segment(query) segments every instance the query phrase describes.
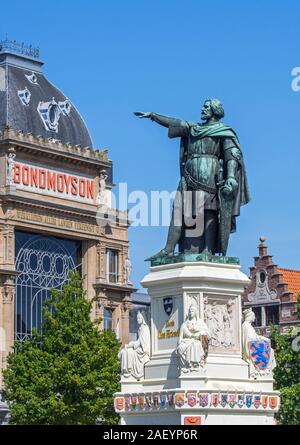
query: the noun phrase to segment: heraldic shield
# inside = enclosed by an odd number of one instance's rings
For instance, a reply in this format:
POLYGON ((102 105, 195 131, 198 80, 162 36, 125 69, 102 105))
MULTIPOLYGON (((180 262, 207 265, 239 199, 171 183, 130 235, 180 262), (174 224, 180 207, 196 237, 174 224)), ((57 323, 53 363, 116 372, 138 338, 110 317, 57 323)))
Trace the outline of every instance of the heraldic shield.
POLYGON ((170 316, 172 312, 173 308, 173 298, 171 297, 167 297, 163 299, 164 309, 167 315, 170 316))
POLYGON ((250 341, 248 344, 249 350, 249 354, 254 365, 257 370, 264 371, 268 366, 270 361, 271 353, 271 347, 269 342, 262 340, 258 340, 260 341, 250 341))

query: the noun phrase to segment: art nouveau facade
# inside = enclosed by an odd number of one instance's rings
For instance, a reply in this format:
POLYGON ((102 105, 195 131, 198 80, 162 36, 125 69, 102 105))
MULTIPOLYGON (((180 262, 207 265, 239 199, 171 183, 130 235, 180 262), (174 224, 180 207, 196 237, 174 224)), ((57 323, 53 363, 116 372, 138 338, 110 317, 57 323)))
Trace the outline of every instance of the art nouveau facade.
MULTIPOLYGON (((38 55, 32 48, 21 48, 14 42, 2 42, 0 48, 0 298, 0 369, 4 367, 7 355, 15 341, 30 337, 33 328, 39 329, 42 321, 42 304, 52 288, 60 289, 67 278, 70 270, 77 269, 84 278, 84 284, 88 299, 96 298, 91 316, 95 319, 101 316, 103 328, 114 327, 123 343, 128 342, 129 324, 130 295, 133 290, 124 266, 128 253, 128 229, 127 214, 108 208, 105 216, 99 213, 103 206, 99 207, 99 180, 101 172, 105 171, 107 188, 106 193, 108 202, 112 185, 112 164, 107 152, 94 149, 87 129, 78 112, 70 101, 45 78, 38 55), (114 219, 114 224, 107 225, 107 215, 114 219)), ((0 389, 2 384, 0 371, 0 389)))

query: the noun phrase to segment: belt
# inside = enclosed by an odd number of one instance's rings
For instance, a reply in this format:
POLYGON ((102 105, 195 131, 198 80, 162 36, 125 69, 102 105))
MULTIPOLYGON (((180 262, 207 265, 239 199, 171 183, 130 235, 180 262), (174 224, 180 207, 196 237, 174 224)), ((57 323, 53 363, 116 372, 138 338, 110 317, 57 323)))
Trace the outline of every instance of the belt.
POLYGON ((216 155, 210 154, 196 154, 189 156, 188 159, 189 160, 196 158, 206 157, 215 158, 216 160, 220 160, 219 159, 216 155))
POLYGON ((205 191, 211 194, 216 194, 217 192, 217 187, 212 187, 205 184, 201 183, 193 178, 192 177, 185 169, 184 175, 187 180, 188 183, 197 189, 199 189, 203 191, 205 191))

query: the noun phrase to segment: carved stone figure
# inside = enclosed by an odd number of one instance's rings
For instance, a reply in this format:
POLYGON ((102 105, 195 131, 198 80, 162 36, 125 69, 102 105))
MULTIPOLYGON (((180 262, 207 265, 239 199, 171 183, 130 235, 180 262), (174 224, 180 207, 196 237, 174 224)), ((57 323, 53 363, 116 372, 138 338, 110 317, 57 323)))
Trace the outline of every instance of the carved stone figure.
POLYGON ((124 261, 123 267, 124 275, 124 280, 125 284, 130 285, 132 285, 132 283, 130 280, 130 276, 132 272, 132 264, 130 259, 129 256, 127 256, 124 261))
POLYGON ((226 303, 218 303, 215 301, 210 305, 206 299, 205 318, 209 329, 211 340, 210 338, 210 343, 213 348, 229 348, 235 346, 233 327, 232 312, 232 308, 234 304, 233 300, 230 300, 226 303))
POLYGON ((276 364, 274 353, 274 351, 271 347, 271 342, 269 338, 257 334, 252 324, 255 320, 255 313, 250 309, 246 309, 243 313, 244 317, 244 321, 242 325, 243 354, 243 359, 249 363, 250 371, 250 377, 266 376, 270 375, 276 364))
POLYGON ((14 169, 16 154, 14 153, 10 153, 7 160, 7 185, 14 185, 14 169))
POLYGON ((209 99, 204 102, 201 113, 202 124, 169 117, 152 112, 134 112, 137 117, 150 119, 158 124, 168 128, 168 136, 172 138, 179 137, 181 141, 180 152, 180 180, 174 204, 166 247, 148 260, 151 260, 165 256, 173 256, 175 247, 178 243, 180 253, 198 253, 207 252, 213 255, 219 253, 226 256, 229 236, 236 228, 236 218, 240 213, 240 207, 248 203, 250 199, 241 147, 234 129, 218 121, 224 117, 224 109, 219 99, 209 99), (203 229, 200 233, 193 232, 191 224, 186 222, 196 218, 201 218, 203 229), (197 202, 200 192, 202 205, 198 206, 197 202), (183 214, 183 218, 178 218, 179 214, 183 214))
POLYGON ((196 305, 191 304, 186 321, 181 325, 179 340, 177 350, 178 362, 181 373, 188 373, 194 371, 199 371, 205 367, 205 362, 208 351, 209 329, 205 322, 198 317, 198 311, 196 305))
POLYGON ((150 352, 151 342, 150 331, 148 326, 142 313, 138 311, 137 317, 138 327, 138 339, 131 342, 127 345, 119 352, 118 357, 121 362, 121 375, 126 378, 132 377, 137 380, 139 380, 144 377, 144 366, 150 359, 150 352))
POLYGON ((100 173, 99 182, 98 206, 107 206, 106 186, 106 181, 108 177, 106 170, 102 170, 100 173))

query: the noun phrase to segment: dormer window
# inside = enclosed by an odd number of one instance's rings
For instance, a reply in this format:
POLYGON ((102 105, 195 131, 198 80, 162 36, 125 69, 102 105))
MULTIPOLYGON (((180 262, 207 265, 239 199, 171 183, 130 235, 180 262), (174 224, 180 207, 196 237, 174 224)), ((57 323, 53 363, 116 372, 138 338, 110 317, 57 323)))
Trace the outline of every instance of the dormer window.
POLYGON ((38 111, 46 129, 45 130, 58 132, 58 128, 60 116, 61 116, 62 112, 59 106, 53 97, 52 101, 48 102, 40 102, 38 106, 38 111))
POLYGON ((38 85, 38 80, 36 75, 33 71, 31 75, 25 75, 25 76, 31 84, 38 85))
POLYGON ((18 95, 23 105, 28 106, 30 102, 31 94, 29 90, 28 90, 26 86, 24 90, 20 90, 18 91, 18 95))

